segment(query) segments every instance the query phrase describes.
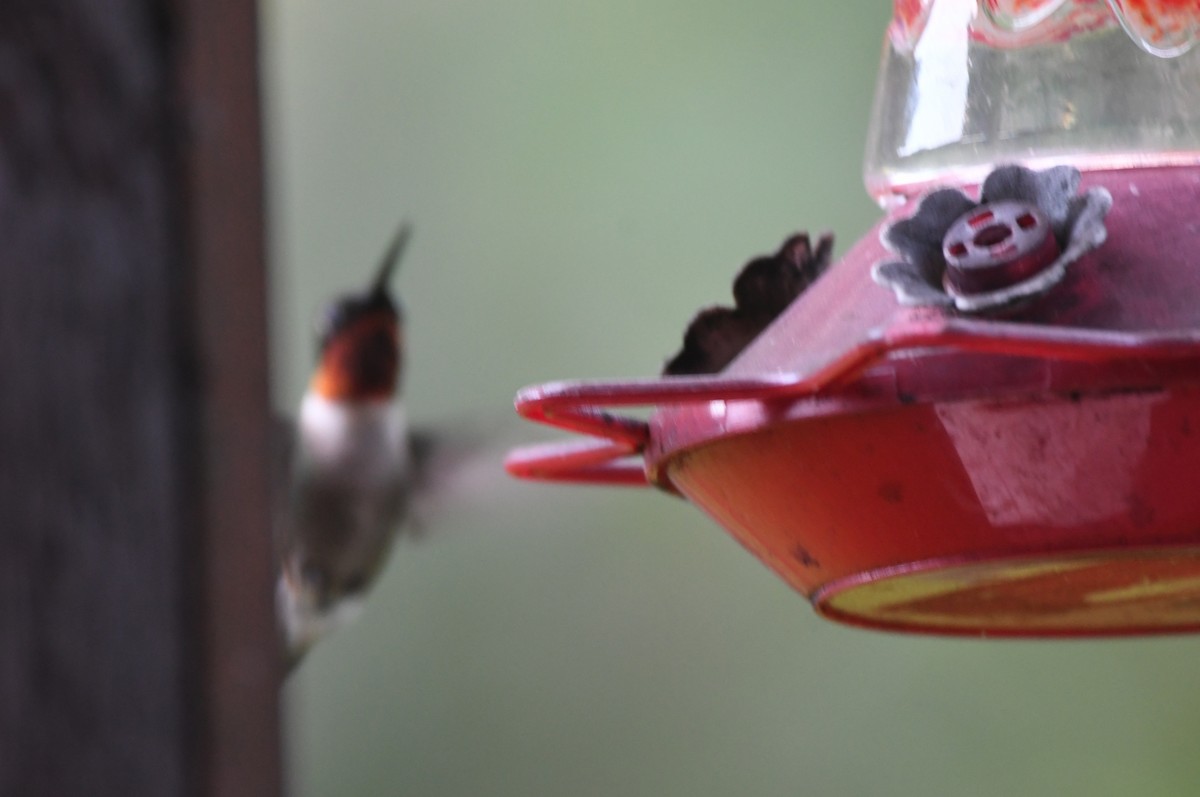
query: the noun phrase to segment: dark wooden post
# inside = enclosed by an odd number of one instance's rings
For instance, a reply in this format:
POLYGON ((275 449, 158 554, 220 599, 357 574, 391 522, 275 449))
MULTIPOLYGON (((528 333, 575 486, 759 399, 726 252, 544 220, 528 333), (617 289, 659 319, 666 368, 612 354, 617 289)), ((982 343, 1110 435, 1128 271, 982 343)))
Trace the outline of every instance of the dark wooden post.
POLYGON ((280 790, 277 702, 279 674, 271 612, 264 272, 254 3, 247 0, 11 0, 0 5, 0 795, 276 795, 280 790))

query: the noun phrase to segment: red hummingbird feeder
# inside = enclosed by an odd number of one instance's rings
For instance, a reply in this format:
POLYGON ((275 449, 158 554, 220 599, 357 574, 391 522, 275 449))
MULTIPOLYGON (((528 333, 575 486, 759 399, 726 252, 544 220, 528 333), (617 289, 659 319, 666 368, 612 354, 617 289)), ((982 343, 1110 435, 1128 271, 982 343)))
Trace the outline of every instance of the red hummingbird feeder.
POLYGON ((526 447, 509 455, 508 470, 524 478, 658 487, 694 502, 831 620, 898 631, 1007 636, 1122 635, 1200 630, 1200 410, 1200 49, 1190 51, 1200 29, 1195 3, 1071 0, 903 0, 888 30, 866 162, 867 186, 889 212, 719 374, 635 380, 558 382, 523 389, 515 401, 522 416, 588 436, 583 441, 526 447), (635 405, 655 408, 647 421, 618 411, 635 405))

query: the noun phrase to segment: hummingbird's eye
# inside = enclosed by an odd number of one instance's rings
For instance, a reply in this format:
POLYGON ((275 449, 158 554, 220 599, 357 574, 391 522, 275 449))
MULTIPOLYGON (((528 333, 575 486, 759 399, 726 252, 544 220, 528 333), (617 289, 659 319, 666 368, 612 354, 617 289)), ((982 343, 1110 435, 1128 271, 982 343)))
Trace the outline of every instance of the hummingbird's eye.
POLYGON ((323 346, 346 322, 347 314, 344 302, 335 301, 327 304, 320 311, 314 323, 314 328, 319 346, 323 346))

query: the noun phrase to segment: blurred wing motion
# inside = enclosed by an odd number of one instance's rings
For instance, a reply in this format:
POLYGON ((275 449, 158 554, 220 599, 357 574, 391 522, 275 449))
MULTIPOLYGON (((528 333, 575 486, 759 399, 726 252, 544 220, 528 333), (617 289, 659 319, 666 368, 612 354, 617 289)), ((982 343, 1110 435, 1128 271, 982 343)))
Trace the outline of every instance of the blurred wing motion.
POLYGON ((712 307, 699 312, 686 330, 683 348, 664 366, 663 375, 689 375, 715 373, 722 370, 798 296, 817 279, 829 265, 834 238, 829 234, 821 235, 814 252, 808 234, 802 232, 788 238, 775 255, 759 257, 746 264, 736 278, 733 287, 735 307, 712 307))

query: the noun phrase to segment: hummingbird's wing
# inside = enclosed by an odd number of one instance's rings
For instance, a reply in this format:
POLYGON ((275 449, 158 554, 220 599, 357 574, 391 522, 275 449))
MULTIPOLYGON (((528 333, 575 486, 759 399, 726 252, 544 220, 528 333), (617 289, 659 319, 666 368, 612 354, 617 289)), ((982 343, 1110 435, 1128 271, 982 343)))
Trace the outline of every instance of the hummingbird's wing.
POLYGON ((413 481, 411 521, 405 530, 419 538, 425 536, 431 526, 439 525, 437 519, 451 503, 465 502, 487 491, 487 485, 500 479, 502 475, 503 449, 496 444, 500 437, 498 430, 476 420, 459 423, 414 428, 410 432, 410 452, 413 481))
MULTIPOLYGON (((339 492, 343 484, 323 485, 302 479, 294 461, 301 457, 295 424, 282 416, 272 419, 271 438, 274 537, 279 586, 277 591, 281 645, 290 670, 297 665, 314 642, 345 621, 335 603, 327 613, 307 610, 283 577, 283 567, 298 544, 309 550, 320 546, 322 562, 339 563, 362 560, 356 553, 360 547, 382 538, 372 535, 332 533, 335 528, 361 526, 361 518, 342 514, 348 505, 339 492), (318 539, 305 531, 314 526, 330 529, 318 539)), ((497 444, 506 440, 482 423, 467 421, 438 427, 420 427, 409 430, 409 468, 402 488, 404 511, 395 512, 389 539, 401 531, 417 538, 448 525, 446 518, 453 505, 494 500, 496 483, 506 484, 501 464, 506 447, 497 444)), ((369 593, 389 554, 386 549, 361 591, 354 594, 356 606, 369 593)))

